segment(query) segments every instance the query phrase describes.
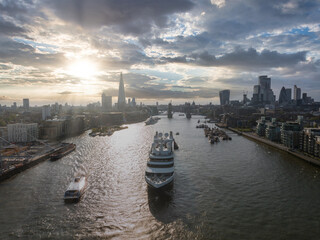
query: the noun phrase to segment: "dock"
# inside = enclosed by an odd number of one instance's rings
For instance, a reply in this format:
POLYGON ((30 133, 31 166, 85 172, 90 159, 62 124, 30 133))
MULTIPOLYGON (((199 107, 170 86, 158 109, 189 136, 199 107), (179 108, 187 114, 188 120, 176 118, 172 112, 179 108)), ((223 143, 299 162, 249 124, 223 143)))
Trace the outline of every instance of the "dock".
MULTIPOLYGON (((46 160, 50 159, 51 154, 57 153, 61 148, 63 144, 59 144, 59 145, 46 152, 35 154, 34 156, 30 157, 18 157, 17 155, 17 159, 19 159, 19 161, 11 161, 15 163, 11 165, 6 169, 4 170, 0 168, 0 182, 1 182, 12 177, 17 174, 26 170, 46 160)), ((2 156, 2 162, 4 157, 5 158, 7 157, 3 156, 2 156)))

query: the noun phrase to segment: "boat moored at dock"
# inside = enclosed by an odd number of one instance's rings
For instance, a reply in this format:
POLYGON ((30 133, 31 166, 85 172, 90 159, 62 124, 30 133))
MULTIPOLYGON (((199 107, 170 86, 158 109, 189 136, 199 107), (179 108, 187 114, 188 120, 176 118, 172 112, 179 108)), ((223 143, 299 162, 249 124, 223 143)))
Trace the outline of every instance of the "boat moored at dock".
POLYGON ((148 160, 146 169, 145 178, 147 184, 153 188, 158 189, 163 187, 167 185, 173 181, 174 175, 174 162, 173 143, 174 141, 172 131, 169 136, 168 132, 164 134, 156 132, 149 156, 149 160, 148 160))
POLYGON ((71 143, 63 143, 63 146, 56 152, 50 155, 50 159, 51 161, 55 161, 65 156, 70 153, 76 149, 76 145, 71 143))

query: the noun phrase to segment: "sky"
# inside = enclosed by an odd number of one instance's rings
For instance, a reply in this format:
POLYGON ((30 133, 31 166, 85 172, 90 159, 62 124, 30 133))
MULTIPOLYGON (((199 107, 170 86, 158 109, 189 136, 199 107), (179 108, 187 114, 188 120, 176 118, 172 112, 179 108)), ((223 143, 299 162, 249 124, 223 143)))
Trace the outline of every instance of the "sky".
POLYGON ((57 102, 77 105, 100 101, 102 92, 114 96, 113 101, 117 99, 120 72, 123 73, 127 98, 136 97, 137 102, 151 103, 171 101, 175 104, 194 101, 198 103, 219 103, 218 94, 220 90, 231 89, 231 100, 241 99, 244 92, 252 97, 253 85, 257 84, 259 75, 268 75, 271 79, 271 86, 278 100, 280 87, 292 88, 296 85, 316 100, 320 102, 320 0, 314 0, 152 0, 0 0, 0 105, 10 105, 14 102, 21 106, 23 98, 30 98, 30 105, 39 105, 57 102))

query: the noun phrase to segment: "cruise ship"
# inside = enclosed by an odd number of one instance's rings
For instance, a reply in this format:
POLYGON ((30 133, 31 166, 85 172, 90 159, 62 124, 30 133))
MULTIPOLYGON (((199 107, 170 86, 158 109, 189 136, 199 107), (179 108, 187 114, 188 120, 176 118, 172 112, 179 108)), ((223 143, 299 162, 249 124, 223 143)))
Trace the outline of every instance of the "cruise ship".
POLYGON ((145 179, 149 186, 158 189, 163 187, 167 185, 173 181, 174 175, 174 162, 173 143, 174 141, 172 132, 163 134, 156 132, 149 155, 149 159, 147 163, 146 171, 145 175, 145 179))

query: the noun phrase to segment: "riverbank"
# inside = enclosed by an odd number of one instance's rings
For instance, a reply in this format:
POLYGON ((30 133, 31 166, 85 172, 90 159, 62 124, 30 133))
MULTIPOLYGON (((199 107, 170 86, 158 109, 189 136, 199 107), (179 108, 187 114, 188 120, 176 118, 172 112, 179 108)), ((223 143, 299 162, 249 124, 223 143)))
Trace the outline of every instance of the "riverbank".
POLYGON ((109 127, 105 126, 105 127, 96 128, 92 128, 91 134, 90 132, 89 135, 94 137, 98 135, 101 136, 110 136, 116 131, 118 131, 129 128, 126 126, 113 126, 109 127))
POLYGON ((34 156, 30 158, 26 158, 22 160, 18 163, 12 165, 7 169, 0 173, 0 183, 5 180, 9 179, 17 174, 22 172, 46 160, 50 159, 51 154, 57 153, 57 152, 63 148, 62 143, 48 151, 44 153, 39 153, 34 156))
POLYGON ((320 161, 314 158, 307 156, 304 154, 295 150, 290 149, 286 147, 281 144, 277 143, 271 141, 260 137, 255 135, 252 133, 248 133, 239 131, 233 128, 227 128, 230 130, 249 139, 268 145, 277 149, 283 151, 301 159, 315 165, 320 166, 320 161))

